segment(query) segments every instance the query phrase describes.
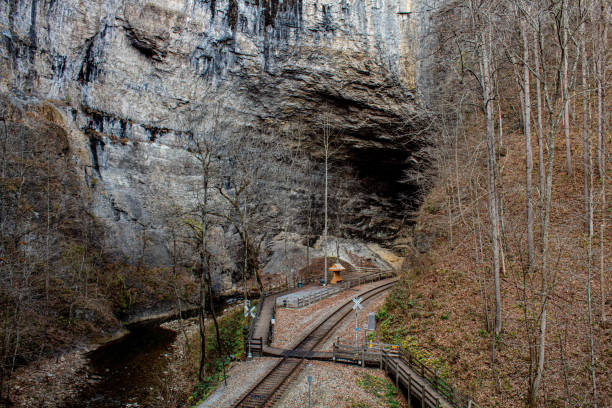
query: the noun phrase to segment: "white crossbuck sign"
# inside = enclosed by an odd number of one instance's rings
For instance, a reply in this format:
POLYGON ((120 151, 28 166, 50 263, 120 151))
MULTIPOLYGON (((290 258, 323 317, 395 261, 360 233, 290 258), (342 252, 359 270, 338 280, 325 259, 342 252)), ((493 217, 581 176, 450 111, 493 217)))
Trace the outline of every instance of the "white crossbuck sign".
POLYGON ((255 314, 256 306, 250 306, 250 302, 248 299, 245 303, 244 308, 244 315, 246 318, 249 314, 253 319, 255 316, 255 314))
POLYGON ((353 298, 354 305, 352 307, 353 310, 363 309, 363 306, 360 304, 363 299, 360 297, 358 298, 353 298))

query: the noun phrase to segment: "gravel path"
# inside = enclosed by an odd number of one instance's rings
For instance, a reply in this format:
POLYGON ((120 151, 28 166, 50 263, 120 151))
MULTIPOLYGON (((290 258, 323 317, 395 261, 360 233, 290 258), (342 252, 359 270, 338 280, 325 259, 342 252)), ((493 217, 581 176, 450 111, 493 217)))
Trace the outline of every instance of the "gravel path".
POLYGON ((231 366, 228 373, 227 386, 222 383, 207 399, 198 406, 198 408, 219 408, 228 407, 263 375, 279 360, 276 358, 263 357, 243 362, 239 362, 231 366))
MULTIPOLYGON (((384 395, 387 388, 387 384, 391 384, 383 371, 327 362, 310 361, 305 364, 304 368, 287 391, 283 395, 275 407, 284 408, 308 407, 308 386, 307 377, 312 375, 311 407, 332 407, 336 408, 353 407, 385 407, 389 406, 384 395), (381 380, 378 390, 382 390, 378 397, 372 388, 363 387, 358 384, 358 379, 362 379, 368 374, 381 380)), ((396 397, 400 407, 406 407, 407 405, 402 395, 398 393, 396 397)))

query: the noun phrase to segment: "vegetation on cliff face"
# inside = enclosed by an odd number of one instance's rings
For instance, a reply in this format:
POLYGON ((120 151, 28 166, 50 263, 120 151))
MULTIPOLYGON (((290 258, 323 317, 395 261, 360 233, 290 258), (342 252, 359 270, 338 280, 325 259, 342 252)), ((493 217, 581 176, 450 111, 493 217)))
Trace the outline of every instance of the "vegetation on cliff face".
POLYGON ((92 199, 79 172, 80 168, 74 146, 70 146, 68 133, 56 108, 49 104, 17 105, 2 97, 0 116, 0 251, 0 331, 2 339, 0 346, 0 405, 7 401, 12 383, 12 374, 17 367, 72 348, 75 344, 105 337, 120 328, 120 319, 128 320, 134 312, 142 311, 155 304, 173 304, 178 296, 188 300, 194 290, 188 276, 181 276, 166 268, 146 268, 143 262, 128 265, 120 260, 110 260, 106 255, 103 228, 91 211, 92 199))
POLYGON ((433 57, 440 86, 430 91, 437 98, 430 107, 439 113, 438 177, 415 216, 413 251, 406 260, 406 278, 379 313, 381 333, 390 341, 406 344, 432 363, 447 366, 452 379, 484 406, 514 407, 609 406, 612 402, 610 375, 612 369, 610 312, 610 209, 605 195, 609 189, 610 141, 609 124, 609 43, 610 3, 603 1, 569 2, 519 1, 450 1, 435 12, 440 23, 432 30, 441 51, 433 57))
POLYGON ((14 366, 35 360, 49 351, 60 349, 77 338, 103 328, 115 325, 110 303, 98 297, 101 288, 113 283, 99 275, 95 265, 99 260, 96 242, 92 238, 97 232, 96 220, 87 213, 88 196, 81 189, 79 178, 73 166, 66 132, 57 123, 57 112, 47 104, 27 113, 2 99, 0 118, 0 252, 0 331, 2 338, 0 349, 0 400, 6 396, 14 366))

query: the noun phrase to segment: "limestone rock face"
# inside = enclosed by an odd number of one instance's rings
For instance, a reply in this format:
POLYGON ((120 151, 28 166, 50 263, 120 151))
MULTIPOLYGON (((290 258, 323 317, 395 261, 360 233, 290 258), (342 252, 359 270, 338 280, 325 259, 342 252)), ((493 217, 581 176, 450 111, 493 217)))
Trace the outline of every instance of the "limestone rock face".
MULTIPOLYGON (((143 255, 151 264, 167 264, 170 257, 167 244, 168 230, 162 216, 173 206, 193 209, 198 180, 196 164, 186 148, 186 140, 194 131, 205 132, 221 120, 223 137, 230 138, 239 131, 276 138, 284 144, 297 132, 306 137, 305 151, 314 161, 322 159, 320 133, 324 125, 331 129, 336 147, 335 163, 353 167, 363 188, 357 192, 348 235, 359 239, 383 241, 393 237, 402 226, 406 204, 418 186, 414 182, 402 183, 405 172, 424 166, 426 137, 416 132, 427 125, 415 101, 416 27, 409 14, 397 14, 411 5, 409 0, 34 0, 0 2, 0 92, 16 98, 54 102, 63 114, 64 127, 68 130, 75 158, 94 197, 94 212, 107 226, 109 247, 129 260, 143 255)), ((237 240, 231 231, 214 231, 228 244, 237 240)), ((231 269, 218 281, 226 286, 231 269)))

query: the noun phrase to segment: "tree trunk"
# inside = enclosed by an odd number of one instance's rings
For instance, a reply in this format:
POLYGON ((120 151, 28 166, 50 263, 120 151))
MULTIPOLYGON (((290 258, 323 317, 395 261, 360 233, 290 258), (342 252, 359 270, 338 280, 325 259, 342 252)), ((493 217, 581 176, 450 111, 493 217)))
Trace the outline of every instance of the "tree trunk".
POLYGON ((601 317, 602 323, 606 323, 607 319, 605 306, 606 292, 604 273, 605 269, 604 265, 605 251, 604 231, 606 227, 606 194, 605 187, 606 185, 605 144, 604 138, 606 133, 606 112, 604 104, 605 98, 603 84, 605 80, 605 74, 608 31, 608 24, 609 8, 604 0, 601 0, 599 8, 599 40, 597 56, 597 70, 596 74, 597 88, 597 100, 598 122, 597 130, 598 134, 597 141, 597 153, 598 171, 601 182, 600 200, 601 204, 600 247, 600 267, 601 317))
POLYGON ((222 360, 223 374, 224 381, 226 380, 225 367, 225 355, 220 333, 215 307, 213 300, 212 287, 212 281, 210 271, 210 265, 208 265, 207 270, 207 278, 209 305, 214 324, 218 351, 220 355, 222 360))
POLYGON ((538 149, 539 171, 539 178, 540 196, 543 196, 545 188, 545 166, 543 150, 544 150, 544 140, 542 108, 541 82, 540 73, 540 51, 537 38, 537 32, 534 30, 534 63, 535 67, 537 108, 537 125, 538 149))
POLYGON ((200 356, 199 371, 198 378, 202 382, 205 376, 206 348, 206 333, 205 316, 206 294, 204 264, 204 257, 201 252, 200 263, 201 261, 199 297, 199 311, 198 315, 199 319, 200 348, 200 356))
POLYGON ((598 24, 599 40, 597 56, 597 70, 596 74, 598 105, 598 136, 597 141, 598 145, 597 152, 597 157, 599 176, 603 184, 605 184, 605 156, 605 142, 604 138, 606 133, 605 128, 607 123, 605 119, 606 115, 606 108, 604 104, 605 98, 604 84, 606 80, 606 75, 608 42, 608 21, 610 9, 605 0, 601 0, 599 8, 599 20, 598 24))
POLYGON ((566 164, 567 172, 570 176, 573 172, 572 169, 569 124, 569 118, 568 73, 568 20, 569 8, 567 4, 567 0, 563 0, 562 5, 562 30, 563 44, 562 48, 563 58, 562 75, 561 79, 564 104, 563 105, 563 124, 565 137, 566 151, 566 164))
POLYGON ((583 165, 584 187, 583 191, 584 213, 584 227, 586 232, 590 234, 590 225, 591 221, 590 208, 591 203, 590 196, 591 192, 589 184, 590 170, 589 163, 591 154, 591 150, 588 125, 588 103, 590 94, 587 83, 587 71, 588 69, 587 62, 585 32, 585 22, 583 22, 580 28, 580 33, 581 39, 580 43, 582 50, 582 68, 582 87, 583 95, 582 99, 583 105, 583 121, 582 125, 583 135, 583 165))
POLYGON ((527 32, 528 25, 525 18, 521 18, 521 34, 523 42, 523 63, 524 113, 525 154, 526 172, 526 187, 525 191, 526 195, 527 227, 528 255, 528 271, 531 275, 534 269, 534 244, 533 221, 532 194, 532 173, 533 163, 531 137, 531 118, 530 83, 528 62, 529 60, 529 44, 527 32))
POLYGON ((492 78, 490 66, 490 53, 491 39, 490 28, 487 26, 487 30, 482 32, 481 36, 483 47, 481 58, 481 65, 483 88, 483 101, 485 113, 487 147, 488 159, 488 181, 487 185, 488 191, 488 199, 489 215, 491 226, 491 235, 493 258, 493 270, 495 290, 495 336, 499 335, 501 331, 502 323, 501 285, 500 278, 499 223, 496 178, 496 148, 494 128, 494 118, 492 102, 493 101, 492 82, 492 78))
POLYGON ((588 104, 589 94, 587 80, 587 72, 586 35, 585 28, 586 22, 583 22, 580 28, 582 53, 582 84, 584 93, 583 96, 583 126, 584 148, 584 180, 585 208, 587 225, 587 301, 589 332, 590 357, 593 392, 593 407, 597 408, 597 390, 595 364, 595 357, 593 327, 591 290, 593 251, 592 250, 592 244, 594 232, 593 221, 593 163, 591 151, 591 141, 590 134, 588 130, 588 119, 589 113, 588 104))
MULTIPOLYGON (((542 199, 541 217, 542 221, 542 244, 541 267, 541 279, 539 323, 539 329, 536 370, 535 375, 529 378, 528 401, 529 406, 533 408, 537 407, 537 396, 543 375, 545 359, 546 343, 547 315, 547 305, 549 293, 548 270, 549 234, 550 212, 552 193, 553 172, 555 152, 556 132, 556 114, 552 100, 551 102, 547 81, 543 81, 544 90, 547 105, 549 122, 548 127, 548 135, 546 139, 546 144, 548 155, 548 159, 546 173, 546 183, 542 199)), ((562 110, 567 103, 565 96, 567 94, 562 94, 561 98, 562 110)), ((541 45, 543 34, 541 30, 538 30, 538 40, 541 45)), ((560 47, 564 48, 563 43, 560 47)))

